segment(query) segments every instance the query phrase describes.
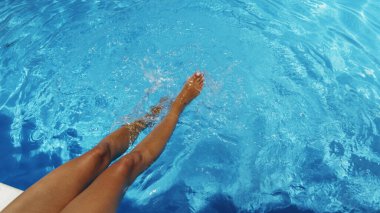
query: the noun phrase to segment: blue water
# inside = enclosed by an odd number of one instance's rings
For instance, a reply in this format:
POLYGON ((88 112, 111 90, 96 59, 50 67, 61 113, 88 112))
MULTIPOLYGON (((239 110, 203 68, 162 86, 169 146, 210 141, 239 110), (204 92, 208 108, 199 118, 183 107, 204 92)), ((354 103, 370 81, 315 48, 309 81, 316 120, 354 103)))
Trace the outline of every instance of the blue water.
MULTIPOLYGON (((292 0, 209 0, 155 1, 141 0, 119 1, 43 1, 1 0, 0 8, 0 181, 24 190, 56 167, 90 149, 104 136, 121 124, 139 117, 163 96, 175 97, 188 75, 198 69, 206 72, 206 85, 202 94, 186 109, 165 151, 153 166, 140 176, 130 188, 122 201, 119 212, 373 212, 380 209, 380 86, 379 82, 380 54, 380 0, 345 1, 307 0, 302 1, 292 0)), ((149 128, 140 135, 139 140, 149 133, 149 128)))

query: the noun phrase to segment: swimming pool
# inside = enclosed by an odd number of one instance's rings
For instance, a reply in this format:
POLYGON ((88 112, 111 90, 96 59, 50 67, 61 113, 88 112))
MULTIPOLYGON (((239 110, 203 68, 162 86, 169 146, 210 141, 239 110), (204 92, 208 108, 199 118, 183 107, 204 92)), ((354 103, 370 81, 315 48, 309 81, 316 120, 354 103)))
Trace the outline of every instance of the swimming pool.
MULTIPOLYGON (((380 2, 375 0, 353 1, 287 0, 283 1, 265 0, 251 1, 247 0, 153 1, 144 0, 118 1, 42 1, 2 0, 0 7, 0 181, 23 190, 56 167, 90 149, 104 136, 125 121, 130 121, 140 116, 163 96, 174 97, 187 77, 196 69, 206 70, 206 86, 203 93, 184 113, 165 151, 154 165, 139 177, 129 189, 119 208, 120 212, 319 212, 372 212, 380 209, 380 91, 378 78, 380 63, 380 2)), ((140 135, 139 140, 147 134, 148 129, 140 135)))

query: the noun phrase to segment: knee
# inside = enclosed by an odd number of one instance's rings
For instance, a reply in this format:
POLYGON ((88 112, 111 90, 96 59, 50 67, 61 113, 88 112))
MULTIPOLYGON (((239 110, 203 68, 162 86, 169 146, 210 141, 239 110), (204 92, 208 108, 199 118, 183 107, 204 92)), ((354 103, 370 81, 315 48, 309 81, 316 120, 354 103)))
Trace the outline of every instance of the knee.
POLYGON ((142 163, 143 161, 143 156, 140 151, 132 151, 132 152, 128 154, 131 159, 131 160, 133 163, 133 165, 138 165, 142 163))
POLYGON ((95 161, 102 165, 102 164, 106 164, 107 165, 110 163, 111 159, 111 153, 109 148, 108 145, 104 144, 99 144, 91 150, 91 158, 94 159, 95 159, 95 161))
POLYGON ((127 165, 132 168, 134 168, 140 165, 143 161, 143 157, 141 153, 142 152, 137 151, 133 151, 129 153, 121 159, 121 163, 125 165, 127 165))
POLYGON ((118 164, 116 165, 117 167, 117 171, 120 173, 127 175, 129 175, 134 172, 137 168, 141 167, 141 166, 143 162, 143 157, 141 153, 137 151, 131 151, 133 152, 129 153, 119 160, 118 164))

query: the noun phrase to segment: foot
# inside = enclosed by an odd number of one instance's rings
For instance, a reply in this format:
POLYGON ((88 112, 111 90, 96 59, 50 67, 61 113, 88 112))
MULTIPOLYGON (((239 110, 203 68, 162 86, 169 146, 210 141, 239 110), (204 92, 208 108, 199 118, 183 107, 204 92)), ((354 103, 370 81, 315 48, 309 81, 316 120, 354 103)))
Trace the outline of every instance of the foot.
POLYGON ((168 97, 165 97, 161 98, 158 104, 150 108, 150 112, 148 113, 143 117, 139 119, 135 122, 140 128, 144 128, 148 126, 152 126, 154 123, 154 122, 162 111, 169 99, 168 97))
POLYGON ((199 72, 195 72, 186 82, 183 88, 173 103, 172 108, 175 109, 180 110, 177 112, 181 112, 185 106, 191 102, 192 100, 198 96, 203 88, 204 82, 204 74, 199 72))
POLYGON ((168 97, 164 97, 162 98, 161 98, 158 104, 152 107, 151 106, 150 113, 146 115, 149 117, 157 117, 161 112, 164 107, 168 101, 169 99, 168 97))

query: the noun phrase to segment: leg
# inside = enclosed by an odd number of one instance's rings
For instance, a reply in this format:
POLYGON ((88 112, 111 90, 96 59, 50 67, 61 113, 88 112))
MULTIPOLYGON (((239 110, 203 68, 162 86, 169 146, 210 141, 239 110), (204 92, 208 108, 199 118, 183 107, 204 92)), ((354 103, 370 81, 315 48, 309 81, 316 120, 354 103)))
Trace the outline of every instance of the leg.
POLYGON ((140 132, 149 125, 153 117, 157 115, 163 107, 159 105, 152 108, 152 112, 144 117, 130 124, 123 126, 103 139, 97 146, 83 155, 64 164, 47 175, 29 188, 7 207, 3 212, 58 212, 63 209, 66 205, 88 186, 94 178, 100 174, 114 159, 120 156, 137 137, 140 132))
POLYGON ((175 127, 180 114, 188 103, 198 95, 203 86, 203 75, 196 73, 187 82, 181 92, 173 103, 169 112, 166 116, 152 131, 132 152, 123 157, 117 162, 108 168, 91 183, 91 185, 66 206, 62 212, 66 213, 77 212, 115 212, 118 204, 125 190, 134 180, 138 175, 153 163, 163 150, 175 127))

